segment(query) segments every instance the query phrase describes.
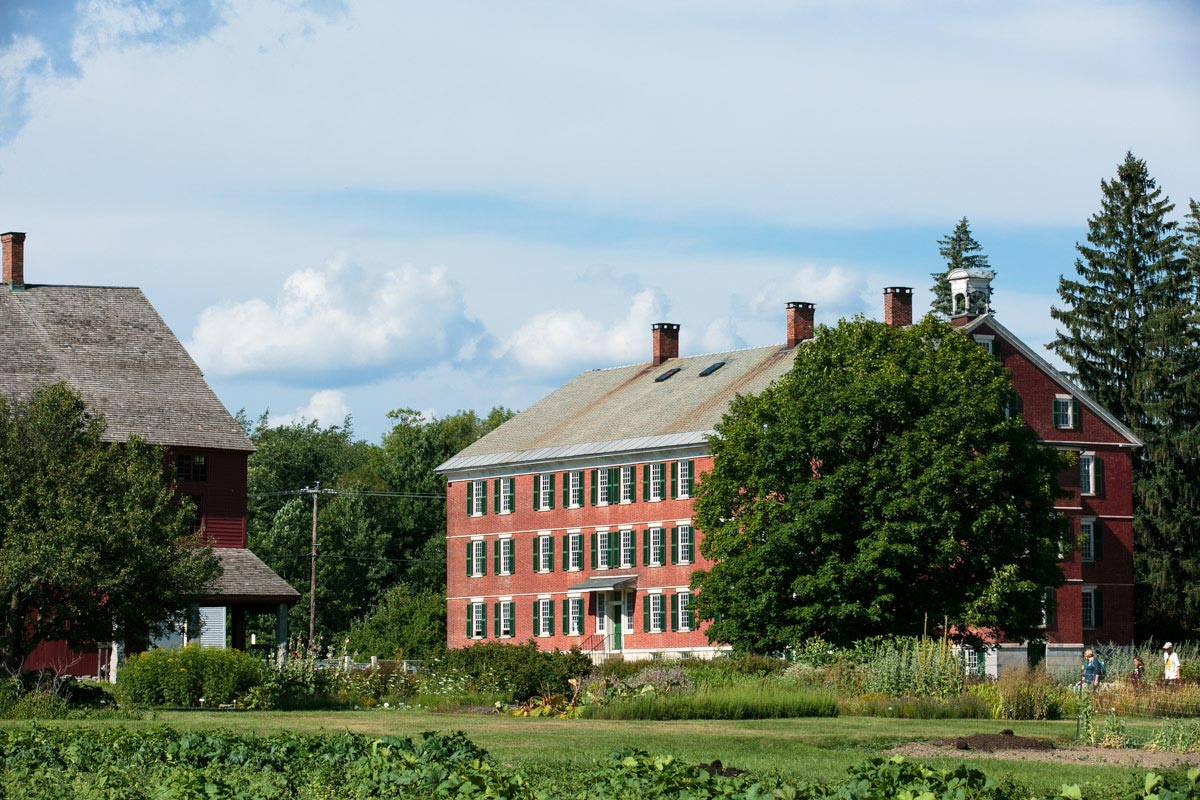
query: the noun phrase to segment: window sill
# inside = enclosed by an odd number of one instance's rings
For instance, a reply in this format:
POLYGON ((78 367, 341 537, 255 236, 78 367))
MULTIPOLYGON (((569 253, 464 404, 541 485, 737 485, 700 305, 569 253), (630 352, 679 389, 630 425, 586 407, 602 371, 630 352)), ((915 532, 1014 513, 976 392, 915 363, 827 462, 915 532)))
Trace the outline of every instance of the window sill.
POLYGON ((496 512, 497 514, 502 516, 506 515, 510 515, 513 513, 511 509, 507 509, 509 510, 502 510, 498 512, 496 512))

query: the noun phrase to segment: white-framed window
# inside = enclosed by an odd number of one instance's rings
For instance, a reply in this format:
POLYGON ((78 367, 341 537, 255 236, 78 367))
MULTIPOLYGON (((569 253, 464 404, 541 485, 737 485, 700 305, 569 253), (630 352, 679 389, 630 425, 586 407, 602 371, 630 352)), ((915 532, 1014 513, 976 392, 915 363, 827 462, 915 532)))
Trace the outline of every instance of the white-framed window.
POLYGON ((976 334, 973 337, 977 344, 978 344, 990 355, 995 355, 994 342, 994 337, 991 335, 976 334))
POLYGON ((663 631, 663 619, 664 615, 663 598, 663 594, 648 594, 645 599, 647 606, 645 612, 648 616, 648 620, 649 624, 648 628, 649 632, 658 633, 663 631))
POLYGON ((583 541, 582 533, 577 533, 568 534, 568 569, 574 571, 578 571, 582 569, 583 563, 582 549, 583 541))
POLYGON ((566 481, 567 479, 568 507, 573 508, 577 508, 583 506, 583 473, 580 471, 571 471, 567 473, 566 481))
POLYGON ((486 551, 485 542, 481 540, 473 540, 468 544, 470 558, 469 561, 469 575, 472 577, 478 577, 486 575, 486 551))
POLYGON ((661 501, 664 496, 664 464, 656 462, 648 465, 649 473, 649 501, 661 501))
POLYGON ((682 591, 676 593, 678 630, 683 631, 689 631, 694 628, 693 611, 691 605, 692 596, 690 592, 682 591))
POLYGON ((499 613, 499 635, 503 638, 511 638, 514 634, 513 620, 514 614, 514 603, 510 601, 502 601, 498 603, 499 613))
POLYGON ((677 463, 677 473, 676 494, 679 499, 688 499, 691 493, 692 477, 692 470, 693 462, 689 460, 682 460, 677 463))
POLYGON ((1098 495, 1102 493, 1103 479, 1103 462, 1095 453, 1085 452, 1079 458, 1080 490, 1081 495, 1098 495))
POLYGON ((1080 530, 1079 545, 1081 561, 1089 562, 1094 561, 1099 557, 1097 542, 1099 532, 1094 518, 1081 518, 1080 523, 1080 530))
POLYGON ((547 510, 553 508, 553 477, 552 473, 542 473, 538 482, 539 502, 538 510, 547 510))
POLYGON ((634 466, 625 466, 620 468, 619 476, 620 484, 620 503, 632 503, 634 500, 634 466))
POLYGON ((960 652, 961 660, 964 672, 969 675, 977 675, 981 674, 980 656, 980 651, 973 647, 963 646, 960 652))
POLYGON ((584 628, 584 600, 580 597, 569 598, 568 625, 568 635, 582 635, 584 628))
POLYGON ((1083 587, 1081 594, 1081 606, 1082 628, 1087 629, 1094 629, 1100 627, 1102 622, 1102 599, 1100 591, 1093 587, 1083 587))
POLYGON ((694 560, 694 532, 691 525, 680 525, 674 529, 674 539, 675 563, 682 564, 691 564, 694 560))
POLYGON ((553 601, 550 599, 539 599, 537 602, 539 613, 539 624, 537 630, 539 636, 549 636, 553 635, 553 601))
POLYGON ((538 550, 538 558, 537 563, 539 572, 553 572, 553 537, 548 534, 542 534, 537 537, 536 542, 538 550))
POLYGON ((487 492, 487 480, 474 480, 467 482, 468 502, 468 516, 482 516, 486 514, 487 492))
POLYGON ((1056 429, 1072 429, 1076 427, 1077 412, 1074 398, 1068 395, 1058 395, 1053 401, 1053 424, 1056 429))
POLYGON ((467 610, 467 628, 468 638, 475 639, 482 639, 486 637, 486 605, 482 602, 477 601, 468 603, 467 610))
POLYGON ((510 514, 513 510, 514 488, 515 478, 502 478, 498 479, 499 487, 499 513, 504 514, 510 514))
POLYGON ((660 566, 664 564, 665 546, 665 541, 664 530, 660 527, 653 527, 648 530, 648 564, 652 566, 660 566))
POLYGON ((620 533, 620 568, 632 568, 635 564, 635 554, 634 531, 630 530, 622 530, 620 533))
POLYGON ((595 471, 596 491, 596 497, 597 505, 605 505, 609 504, 609 470, 605 468, 601 468, 595 471))
POLYGON ((504 538, 499 540, 498 546, 500 555, 498 572, 502 575, 509 575, 513 573, 514 559, 514 541, 510 538, 504 538))
POLYGON ((604 593, 597 593, 595 596, 596 600, 595 615, 596 620, 595 625, 596 632, 602 634, 606 632, 607 615, 608 605, 608 596, 604 593))

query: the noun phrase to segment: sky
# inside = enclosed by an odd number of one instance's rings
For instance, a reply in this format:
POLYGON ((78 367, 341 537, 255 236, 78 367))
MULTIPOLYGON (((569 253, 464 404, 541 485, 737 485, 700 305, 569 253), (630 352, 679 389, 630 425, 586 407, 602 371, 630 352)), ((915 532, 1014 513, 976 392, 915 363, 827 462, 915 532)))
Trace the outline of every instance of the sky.
POLYGON ((358 0, 0 0, 0 231, 24 231, 27 283, 139 286, 191 353, 225 406, 281 424, 304 418, 332 426, 351 414, 356 435, 375 442, 390 428, 388 411, 404 408, 440 416, 464 409, 525 408, 580 371, 649 360, 652 322, 680 323, 682 355, 783 342, 786 301, 814 302, 818 324, 858 314, 881 319, 884 286, 914 286, 917 314, 929 308, 931 273, 944 267, 936 243, 965 215, 996 272, 993 303, 999 320, 1038 350, 1055 336, 1049 308, 1100 203, 1100 185, 1132 150, 1180 209, 1200 194, 1200 2, 985 2, 621 0, 603 3, 358 0))

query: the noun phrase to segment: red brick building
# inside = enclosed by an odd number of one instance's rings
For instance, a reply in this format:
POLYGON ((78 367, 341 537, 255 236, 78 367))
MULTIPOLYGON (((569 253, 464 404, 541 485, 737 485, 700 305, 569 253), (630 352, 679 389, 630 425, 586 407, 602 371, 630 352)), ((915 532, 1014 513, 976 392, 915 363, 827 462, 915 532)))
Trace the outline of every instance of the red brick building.
MULTIPOLYGON (((107 422, 106 440, 123 443, 133 434, 150 443, 166 446, 176 470, 179 491, 194 499, 197 509, 196 526, 209 538, 224 571, 207 596, 195 598, 220 631, 218 646, 225 646, 226 608, 231 625, 230 640, 234 647, 244 648, 246 613, 270 613, 285 621, 287 609, 300 595, 246 548, 247 460, 254 446, 205 382, 200 370, 139 289, 122 287, 56 286, 25 282, 24 233, 0 233, 3 257, 0 318, 0 391, 11 397, 26 397, 35 387, 61 381, 78 391, 91 408, 103 414, 107 422)), ((51 667, 75 674, 96 674, 113 649, 109 641, 83 652, 71 653, 62 642, 42 643, 27 661, 27 668, 51 667)))
MULTIPOLYGON (((595 654, 620 653, 630 659, 662 654, 708 656, 717 651, 691 613, 690 574, 707 565, 697 548, 704 534, 692 525, 694 486, 713 465, 706 441, 735 395, 757 393, 790 369, 794 353, 813 335, 813 304, 787 303, 785 344, 691 357, 678 356, 678 325, 653 325, 650 362, 582 374, 438 467, 448 480, 447 541, 448 646, 457 648, 481 640, 537 641, 544 648, 580 647, 595 654)), ((1062 474, 1062 485, 1072 493, 1059 507, 1080 539, 1080 548, 1064 555, 1062 566, 1067 582, 1049 606, 1045 645, 1004 644, 987 652, 989 670, 1032 659, 1074 667, 1084 643, 1132 639, 1131 450, 1141 444, 1133 434, 1003 326, 981 305, 968 313, 967 295, 989 289, 990 275, 972 275, 955 285, 963 296, 955 323, 1011 369, 1026 421, 1048 445, 1080 454, 1079 465, 1062 474)), ((912 289, 895 287, 885 290, 885 323, 899 326, 912 323, 912 289)))

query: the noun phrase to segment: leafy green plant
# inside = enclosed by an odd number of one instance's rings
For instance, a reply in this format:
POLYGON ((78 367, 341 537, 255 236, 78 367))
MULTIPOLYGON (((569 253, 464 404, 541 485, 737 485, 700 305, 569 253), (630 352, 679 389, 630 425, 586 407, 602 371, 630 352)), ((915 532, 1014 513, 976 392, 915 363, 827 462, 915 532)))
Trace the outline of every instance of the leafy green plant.
POLYGON ((426 664, 426 675, 421 687, 423 693, 434 694, 440 679, 448 678, 455 683, 454 692, 462 690, 511 693, 511 701, 519 703, 539 695, 567 693, 570 689, 569 679, 586 677, 592 670, 591 659, 576 648, 566 652, 540 650, 534 640, 522 644, 510 644, 499 642, 484 642, 465 648, 451 650, 426 664), (461 686, 460 680, 466 678, 470 687, 461 686))
POLYGON ((641 693, 604 704, 586 706, 583 714, 586 718, 603 719, 644 719, 659 720, 682 719, 758 719, 804 717, 837 717, 838 706, 829 692, 782 688, 765 680, 760 684, 718 689, 701 688, 691 693, 641 693))
POLYGON ((252 687, 263 682, 267 676, 266 667, 254 657, 240 651, 189 646, 181 649, 156 649, 129 657, 119 674, 118 689, 121 700, 143 705, 200 706, 202 697, 208 707, 231 702, 252 687))

